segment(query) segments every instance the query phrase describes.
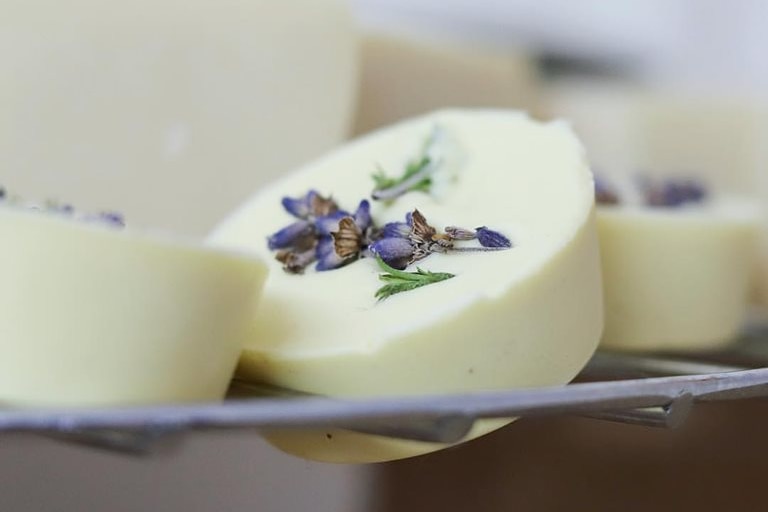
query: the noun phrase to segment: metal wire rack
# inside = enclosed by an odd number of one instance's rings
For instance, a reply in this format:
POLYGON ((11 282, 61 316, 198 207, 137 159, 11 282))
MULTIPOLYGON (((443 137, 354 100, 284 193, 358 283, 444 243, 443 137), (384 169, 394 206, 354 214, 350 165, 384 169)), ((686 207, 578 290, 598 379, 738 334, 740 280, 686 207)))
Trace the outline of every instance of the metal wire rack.
POLYGON ((630 355, 598 352, 574 383, 565 386, 463 394, 355 399, 341 399, 297 394, 289 390, 261 387, 233 382, 228 398, 220 403, 87 409, 0 409, 0 434, 16 432, 33 433, 75 444, 91 446, 126 454, 148 454, 193 432, 207 430, 247 430, 340 428, 398 438, 445 443, 461 441, 477 419, 570 414, 653 427, 675 427, 683 422, 696 402, 768 396, 768 326, 748 328, 739 341, 727 350, 700 354, 630 355))

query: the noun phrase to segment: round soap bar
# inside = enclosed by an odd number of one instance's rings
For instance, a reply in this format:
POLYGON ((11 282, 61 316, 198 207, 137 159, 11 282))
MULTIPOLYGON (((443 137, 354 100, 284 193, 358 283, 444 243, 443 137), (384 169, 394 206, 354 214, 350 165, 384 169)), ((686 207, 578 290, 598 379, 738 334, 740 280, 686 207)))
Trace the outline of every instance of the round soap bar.
POLYGON ((64 219, 59 216, 1 206, 0 211, 0 236, 3 240, 0 267, 0 404, 18 406, 86 406, 222 399, 253 320, 252 315, 266 275, 266 266, 258 259, 183 242, 64 219))
MULTIPOLYGON (((247 345, 239 364, 239 377, 313 393, 347 397, 464 392, 565 384, 578 373, 595 349, 602 330, 602 303, 598 246, 593 216, 593 183, 581 145, 564 122, 539 123, 516 111, 448 110, 406 121, 351 143, 261 191, 215 231, 209 240, 214 245, 253 251, 272 260, 263 303, 256 313, 258 328, 247 345), (436 229, 451 225, 468 227, 487 226, 510 238, 513 248, 497 252, 433 254, 417 263, 425 271, 453 273, 456 277, 377 301, 374 295, 381 284, 376 260, 367 257, 336 270, 318 271, 310 267, 302 276, 285 273, 267 247, 267 237, 293 220, 281 207, 281 198, 299 196, 312 188, 351 209, 372 192, 371 174, 380 168, 395 176, 436 126, 445 136, 431 192, 412 191, 391 202, 374 202, 370 210, 376 224, 403 220, 405 213, 418 209, 436 229)), ((400 441, 342 431, 292 432, 271 433, 270 440, 284 450, 308 458, 339 462, 362 462, 388 460, 438 450, 446 445, 400 441)), ((479 435, 506 422, 480 422, 472 435, 479 435)))
POLYGON ((601 347, 619 350, 677 351, 715 348, 727 344, 735 339, 746 317, 759 218, 753 205, 747 201, 729 200, 712 203, 675 208, 653 208, 637 206, 602 206, 598 208, 598 223, 601 249, 606 308, 606 322, 601 347))

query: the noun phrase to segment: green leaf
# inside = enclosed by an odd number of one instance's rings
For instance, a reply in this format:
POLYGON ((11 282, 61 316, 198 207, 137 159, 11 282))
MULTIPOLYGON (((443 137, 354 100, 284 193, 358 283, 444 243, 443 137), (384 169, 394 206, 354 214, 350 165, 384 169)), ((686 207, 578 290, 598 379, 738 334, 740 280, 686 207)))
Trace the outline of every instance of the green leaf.
POLYGON ((449 279, 456 276, 450 273, 439 273, 427 271, 420 268, 415 272, 408 272, 395 269, 388 265, 378 254, 376 258, 379 266, 385 273, 379 275, 379 279, 387 283, 376 291, 375 297, 380 301, 398 293, 409 291, 417 288, 449 279))
POLYGON ((398 178, 387 176, 386 172, 380 167, 372 176, 374 183, 374 189, 372 196, 376 199, 383 199, 390 200, 409 191, 418 191, 429 192, 432 183, 430 167, 433 163, 428 154, 437 139, 437 127, 435 127, 424 141, 419 155, 408 162, 404 171, 398 178), (420 174, 424 174, 424 178, 413 182, 414 177, 420 174))
POLYGON ((383 168, 377 167, 377 172, 372 175, 375 185, 375 189, 386 189, 391 187, 397 184, 397 180, 387 176, 383 168))

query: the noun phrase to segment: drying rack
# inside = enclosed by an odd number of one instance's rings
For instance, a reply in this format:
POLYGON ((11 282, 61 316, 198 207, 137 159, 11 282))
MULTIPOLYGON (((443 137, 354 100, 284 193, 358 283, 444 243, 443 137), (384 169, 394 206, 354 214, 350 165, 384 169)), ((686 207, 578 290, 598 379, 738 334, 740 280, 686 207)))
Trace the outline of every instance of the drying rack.
POLYGON ((683 423, 696 402, 762 397, 768 397, 768 325, 747 328, 740 340, 727 350, 694 355, 627 355, 598 352, 574 383, 565 386, 462 394, 356 399, 338 399, 297 394, 286 390, 253 386, 234 382, 227 399, 219 403, 87 409, 0 410, 0 434, 19 432, 36 434, 79 445, 86 445, 125 454, 146 455, 182 440, 184 436, 199 431, 223 430, 318 429, 340 428, 396 438, 445 443, 463 440, 477 419, 571 414, 624 423, 672 428, 683 423))

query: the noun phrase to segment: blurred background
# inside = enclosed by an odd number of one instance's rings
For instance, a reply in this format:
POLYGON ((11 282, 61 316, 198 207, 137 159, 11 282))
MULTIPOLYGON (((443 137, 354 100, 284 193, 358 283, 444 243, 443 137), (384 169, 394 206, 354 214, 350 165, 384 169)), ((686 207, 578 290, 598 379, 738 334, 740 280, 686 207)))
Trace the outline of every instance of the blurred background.
MULTIPOLYGON (((542 119, 568 118, 585 144, 592 165, 608 174, 630 174, 639 169, 699 176, 719 189, 768 198, 768 66, 766 62, 768 3, 761 0, 656 0, 615 2, 550 0, 150 0, 0 0, 0 183, 32 198, 61 197, 89 209, 118 209, 135 225, 201 237, 263 184, 351 138, 406 117, 448 106, 521 108, 542 119)), ((757 507, 763 495, 759 477, 768 469, 765 400, 697 407, 682 429, 667 431, 572 418, 523 420, 489 436, 446 451, 410 460, 369 466, 340 466, 311 463, 279 453, 252 433, 198 435, 185 441, 182 449, 149 458, 126 458, 25 436, 0 438, 0 511, 77 510, 282 511, 559 510, 714 510, 757 507)))

